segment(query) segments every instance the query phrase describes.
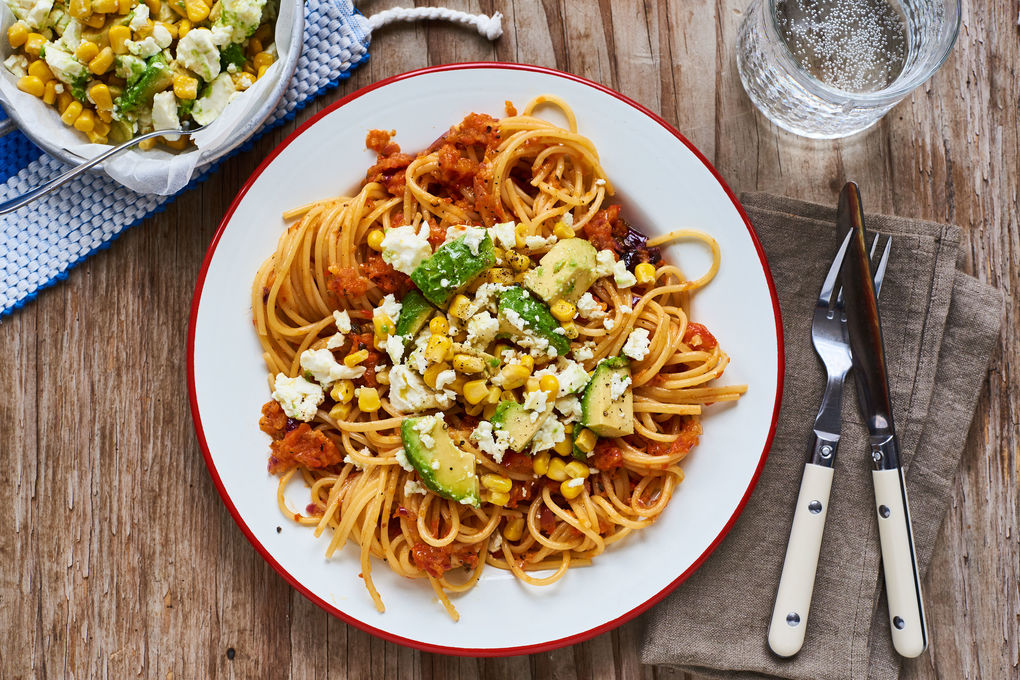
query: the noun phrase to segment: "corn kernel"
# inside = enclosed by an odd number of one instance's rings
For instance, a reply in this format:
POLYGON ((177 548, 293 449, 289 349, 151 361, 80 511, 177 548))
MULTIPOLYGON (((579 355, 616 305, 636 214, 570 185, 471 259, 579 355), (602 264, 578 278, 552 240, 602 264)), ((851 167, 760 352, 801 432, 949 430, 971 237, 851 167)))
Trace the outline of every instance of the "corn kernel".
POLYGON ((57 98, 57 109, 62 115, 66 110, 67 108, 74 100, 73 96, 65 88, 63 92, 58 93, 57 98))
POLYGON ((571 479, 562 482, 560 486, 560 492, 563 497, 568 500, 572 500, 580 496, 584 488, 583 479, 571 479))
POLYGON ((493 248, 494 260, 499 264, 503 264, 505 260, 506 255, 506 251, 500 247, 496 246, 493 248))
POLYGON ((569 477, 574 478, 587 478, 589 475, 589 470, 587 465, 579 461, 575 460, 566 464, 565 469, 569 477))
POLYGON ((109 110, 113 108, 113 103, 111 94, 107 85, 103 83, 98 83, 89 88, 89 95, 91 99, 95 104, 98 109, 109 110))
POLYGON ((157 22, 157 25, 163 26, 171 36, 171 38, 175 40, 178 39, 178 29, 176 23, 157 22))
POLYGON ((92 0, 91 7, 93 12, 104 14, 111 13, 117 13, 119 4, 117 0, 92 0))
POLYGON ((550 393, 550 397, 556 397, 559 393, 560 386, 557 378, 553 375, 543 375, 538 383, 541 390, 550 393))
POLYGON ((574 430, 574 424, 572 423, 568 423, 564 424, 564 430, 565 434, 571 434, 574 430))
POLYGON ((589 429, 584 429, 574 441, 574 445, 583 452, 588 453, 593 450, 597 439, 597 437, 593 431, 589 429))
POLYGON ((66 108, 61 116, 61 119, 64 124, 69 126, 73 125, 75 121, 82 112, 83 108, 81 103, 77 101, 72 101, 66 108))
POLYGON ((95 121, 95 113, 90 109, 84 109, 75 120, 73 126, 78 130, 82 132, 87 133, 93 130, 95 121))
POLYGON ((262 40, 258 38, 252 37, 248 42, 247 49, 247 53, 252 56, 260 52, 264 51, 263 44, 262 40))
POLYGON ((496 386, 491 386, 487 397, 486 402, 488 405, 497 406, 501 400, 502 391, 496 386))
POLYGON ((425 355, 426 360, 433 363, 437 363, 445 360, 448 351, 452 350, 452 341, 448 336, 432 334, 426 346, 425 355))
POLYGON ((508 521, 503 530, 503 536, 507 541, 516 542, 522 538, 525 525, 525 521, 521 516, 508 521))
POLYGON ((517 402, 517 396, 513 392, 508 390, 504 390, 501 395, 501 401, 508 401, 517 402))
POLYGON ((524 389, 526 393, 537 392, 540 388, 540 380, 535 377, 530 377, 526 380, 524 389))
POLYGON ((75 51, 75 56, 81 61, 87 63, 93 59, 99 52, 99 46, 94 42, 87 40, 83 40, 79 45, 75 51))
POLYGON ((173 80, 173 88, 175 96, 179 99, 186 100, 193 100, 197 98, 197 91, 198 83, 197 79, 186 75, 176 75, 173 80))
POLYGON ((522 223, 518 223, 515 228, 515 244, 517 248, 524 248, 526 245, 526 237, 530 235, 528 227, 522 223))
POLYGON ((337 403, 332 407, 328 413, 331 418, 336 421, 341 421, 346 419, 351 409, 351 404, 337 403))
POLYGON ((90 142, 96 144, 104 144, 108 141, 106 135, 100 133, 94 128, 86 133, 86 134, 90 142))
POLYGON ((259 68, 258 66, 256 78, 258 79, 264 76, 267 71, 269 67, 270 66, 260 66, 259 68))
POLYGON ((485 380, 474 380, 465 383, 463 389, 464 397, 470 405, 479 405, 488 395, 489 391, 485 380))
POLYGON ((450 364, 443 362, 430 364, 423 375, 424 382, 432 389, 436 388, 437 379, 439 374, 447 370, 450 370, 450 364))
POLYGON ((121 15, 125 15, 129 13, 133 4, 132 0, 118 0, 117 14, 121 15))
POLYGON ((97 75, 101 75, 107 72, 113 64, 114 56, 111 48, 108 46, 102 49, 93 59, 89 61, 88 66, 90 71, 97 75))
POLYGON ((481 484, 487 489, 491 491, 497 491, 506 493, 510 491, 513 482, 510 478, 496 474, 488 473, 481 476, 481 484))
POLYGON ((453 357, 453 368, 458 372, 466 374, 471 374, 478 373, 484 370, 484 363, 482 358, 466 354, 458 354, 453 357))
POLYGON ((272 54, 264 51, 260 51, 253 56, 252 61, 253 65, 257 68, 261 68, 263 66, 270 66, 275 60, 272 54))
POLYGON ((638 285, 646 285, 655 281, 655 266, 647 262, 643 262, 635 266, 634 272, 638 285))
POLYGON ((381 406, 381 401, 377 388, 361 387, 358 391, 358 408, 363 412, 376 412, 381 406))
POLYGON ((177 24, 178 38, 183 38, 191 30, 192 26, 192 22, 185 18, 180 20, 177 24))
POLYGON ((146 23, 134 30, 134 38, 136 41, 140 41, 147 37, 151 36, 153 31, 154 23, 151 19, 147 19, 146 23))
POLYGON ((56 89, 57 81, 46 81, 43 97, 43 101, 47 104, 52 106, 55 102, 57 97, 56 89))
POLYGON ((350 402, 353 398, 355 389, 352 380, 340 380, 333 385, 330 391, 330 396, 335 402, 345 404, 350 402))
POLYGON ((558 457, 555 457, 550 460, 546 476, 555 481, 561 482, 569 478, 566 470, 566 465, 563 459, 558 457))
POLYGON ((113 119, 112 110, 98 110, 97 114, 100 120, 106 123, 111 123, 113 119))
POLYGON ((571 321, 561 324, 564 331, 564 337, 571 340, 576 339, 579 335, 579 330, 577 326, 573 321, 571 321))
POLYGON ((436 316, 429 321, 429 328, 432 334, 439 335, 446 335, 449 331, 450 326, 448 320, 442 316, 436 316))
POLYGON ((345 365, 352 368, 358 365, 367 359, 369 355, 369 351, 366 349, 362 349, 346 356, 343 361, 345 365))
POLYGON ((20 78, 17 82, 17 87, 21 90, 31 95, 42 98, 45 92, 45 84, 41 79, 33 75, 27 75, 20 78))
POLYGON ((533 471, 536 475, 543 476, 548 472, 551 458, 549 451, 542 451, 534 456, 532 462, 533 471))
POLYGON ((46 41, 45 37, 38 33, 29 33, 24 44, 24 50, 27 54, 38 57, 42 48, 46 41))
POLYGON ((149 150, 155 147, 156 142, 156 138, 148 138, 142 140, 138 142, 137 147, 141 150, 149 150))
POLYGON ((511 285, 513 282, 513 274, 510 269, 499 267, 492 267, 485 271, 482 277, 483 282, 488 283, 495 283, 503 285, 511 285))
POLYGON ((15 49, 24 45, 28 37, 29 33, 25 24, 18 22, 14 22, 8 29, 7 33, 10 46, 15 49))
POLYGON ((70 3, 68 7, 68 13, 74 18, 81 20, 86 20, 92 13, 91 0, 70 0, 70 3))
POLYGON ((108 33, 108 37, 111 48, 115 54, 122 55, 128 53, 126 42, 131 36, 130 28, 122 25, 110 26, 108 33))
POLYGON ((573 451, 573 445, 571 440, 569 437, 565 437, 562 441, 556 443, 553 448, 553 451, 559 455, 564 456, 570 456, 573 451))
POLYGON ((188 20, 194 25, 206 19, 209 14, 209 7, 201 0, 184 0, 188 20))
POLYGON ((488 502, 502 507, 508 503, 510 499, 508 493, 504 492, 493 491, 488 493, 488 502))
POLYGON ((573 228, 562 221, 558 221, 554 226, 553 233, 558 239, 566 239, 573 238, 575 235, 573 228))
POLYGON ((386 313, 381 313, 373 315, 373 327, 375 336, 378 338, 384 339, 390 335, 395 331, 395 325, 391 318, 386 313))
POLYGON ((520 357, 520 365, 526 368, 529 373, 533 371, 535 362, 533 357, 529 355, 524 355, 520 357))
POLYGON ((162 3, 161 4, 161 0, 143 0, 144 4, 146 4, 149 9, 150 16, 154 17, 160 12, 162 3))
POLYGON ((515 284, 523 285, 525 283, 525 279, 528 272, 526 271, 515 274, 514 279, 515 284))
POLYGON ((82 21, 83 24, 91 28, 100 29, 105 25, 106 17, 104 14, 92 14, 86 19, 82 21))
POLYGON ((385 235, 381 229, 375 229, 370 231, 367 237, 367 243, 371 249, 381 252, 383 248, 382 245, 385 235))
POLYGON ((511 365, 504 367, 501 371, 501 375, 503 379, 503 386, 505 390, 515 389, 524 385, 530 375, 530 370, 521 365, 511 365))
POLYGON ((449 315, 462 320, 468 319, 471 315, 471 310, 472 306, 471 300, 462 294, 458 294, 453 298, 449 308, 449 315))
POLYGON ((34 76, 40 79, 44 83, 50 80, 54 80, 53 74, 46 62, 42 59, 38 59, 30 64, 27 70, 28 75, 34 76))
POLYGON ((532 263, 531 259, 526 255, 515 251, 511 251, 506 254, 505 259, 507 263, 514 271, 519 273, 528 270, 532 263))
POLYGON ((577 307, 573 304, 565 300, 559 299, 551 306, 550 310, 554 318, 561 322, 568 322, 575 318, 577 314, 577 307))
POLYGON ((453 382, 446 385, 446 388, 454 391, 458 394, 463 394, 464 388, 468 381, 466 377, 462 375, 458 375, 453 382))

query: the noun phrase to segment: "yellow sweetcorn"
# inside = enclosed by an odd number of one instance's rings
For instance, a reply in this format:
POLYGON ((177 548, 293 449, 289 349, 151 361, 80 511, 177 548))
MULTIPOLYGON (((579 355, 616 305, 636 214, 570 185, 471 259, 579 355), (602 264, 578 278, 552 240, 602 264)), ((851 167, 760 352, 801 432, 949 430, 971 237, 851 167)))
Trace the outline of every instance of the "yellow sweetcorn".
POLYGON ((524 385, 530 375, 531 371, 521 365, 506 366, 501 370, 501 374, 503 381, 503 389, 508 390, 515 389, 524 385))
POLYGON ((74 99, 70 92, 65 88, 63 92, 58 93, 57 98, 57 109, 62 115, 68 107, 74 100, 74 99))
POLYGON ((8 29, 7 33, 9 44, 15 49, 25 44, 29 34, 27 27, 22 22, 14 22, 8 29))
POLYGON ((566 465, 563 459, 558 457, 555 457, 550 460, 546 476, 554 481, 562 482, 569 477, 566 471, 566 465))
POLYGON ((506 505, 510 499, 509 494, 505 492, 490 491, 488 495, 488 502, 502 507, 506 505))
POLYGON ((210 8, 201 0, 184 0, 188 20, 194 25, 204 20, 208 17, 210 8))
POLYGON ((91 0, 70 0, 68 7, 68 12, 74 19, 85 20, 90 16, 92 12, 91 0))
POLYGON ((537 392, 540 388, 540 379, 533 377, 529 377, 525 383, 525 393, 537 392))
POLYGON ((185 18, 177 22, 178 38, 183 38, 190 31, 192 27, 192 22, 185 18))
POLYGON ((391 318, 386 313, 381 313, 373 316, 373 325, 374 333, 377 339, 382 339, 384 340, 395 331, 395 325, 391 318))
POLYGON ((57 99, 56 86, 57 85, 56 81, 46 81, 43 97, 43 101, 48 105, 53 105, 57 99))
POLYGON ((361 387, 358 391, 358 408, 363 412, 376 412, 381 406, 381 400, 377 388, 361 387))
POLYGON ((528 256, 516 251, 510 251, 505 254, 505 259, 510 268, 519 273, 527 271, 530 267, 532 263, 531 259, 528 256))
POLYGON ((486 283, 495 283, 508 286, 512 285, 514 277, 513 272, 509 269, 501 267, 493 267, 486 270, 481 278, 486 283))
POLYGON ((66 108, 62 114, 61 119, 64 124, 69 126, 73 125, 76 120, 83 109, 81 103, 77 101, 72 101, 66 108))
POLYGON ((655 266, 646 262, 636 265, 634 271, 638 286, 639 285, 646 285, 654 282, 656 273, 655 266))
POLYGON ((569 477, 574 478, 587 478, 590 473, 588 466, 581 462, 576 460, 566 463, 565 470, 569 477))
POLYGON ((554 226, 553 233, 558 239, 564 239, 573 238, 575 235, 574 229, 562 221, 558 221, 554 226))
POLYGON ((484 409, 484 405, 480 403, 476 404, 465 406, 465 413, 470 416, 477 416, 483 413, 484 409))
POLYGON ((426 346, 425 355, 426 360, 432 363, 438 363, 444 361, 448 352, 452 349, 452 341, 448 336, 432 334, 426 346))
POLYGON ((502 392, 499 387, 494 386, 490 386, 488 395, 486 400, 486 404, 494 406, 498 405, 501 399, 502 392))
POLYGON ((87 63, 93 59, 99 52, 99 46, 94 42, 87 40, 83 40, 76 49, 75 56, 82 62, 87 63))
POLYGON ((472 302, 468 297, 462 294, 458 294, 452 300, 448 311, 449 315, 462 320, 468 319, 471 315, 472 302))
POLYGON ((32 32, 28 34, 24 43, 23 50, 29 55, 38 57, 42 48, 46 41, 46 39, 42 34, 32 32))
POLYGON ((75 120, 73 126, 78 130, 85 133, 91 132, 93 130, 95 122, 95 113, 90 109, 84 109, 75 120))
POLYGON ((597 437, 593 431, 589 429, 584 429, 577 437, 574 443, 581 451, 588 453, 593 450, 597 440, 597 437))
POLYGON ((104 14, 92 14, 87 18, 81 22, 86 26, 96 29, 101 29, 105 25, 106 17, 104 14))
POLYGON ((345 365, 352 368, 358 365, 368 358, 370 352, 366 349, 362 349, 347 355, 343 360, 345 365))
POLYGON ((117 0, 92 0, 91 6, 93 12, 102 14, 117 13, 119 5, 117 0))
POLYGON ((574 304, 560 298, 551 306, 550 310, 554 318, 561 322, 568 322, 574 319, 577 314, 577 308, 574 304))
POLYGON ((564 336, 568 339, 576 339, 579 335, 579 330, 577 326, 573 321, 571 321, 561 324, 564 331, 564 336))
POLYGON ((89 88, 89 95, 91 99, 95 104, 97 109, 108 110, 113 109, 113 102, 111 94, 107 85, 103 83, 98 83, 89 88))
POLYGON ((533 371, 535 362, 533 357, 529 355, 524 355, 520 357, 520 365, 527 369, 529 373, 533 371))
POLYGON ((484 420, 490 420, 494 416, 497 409, 498 409, 498 405, 496 404, 485 403, 482 413, 484 420))
MULTIPOLYGON (((127 54, 128 50, 125 42, 131 38, 131 32, 129 26, 118 25, 109 27, 108 36, 110 46, 114 53, 118 55, 122 55, 127 54)), ((98 54, 98 47, 96 51, 98 54)))
POLYGON ((433 318, 429 321, 429 329, 432 334, 439 335, 446 335, 449 331, 450 326, 448 321, 445 317, 440 315, 433 318))
POLYGON ((491 491, 496 491, 506 493, 511 490, 512 482, 511 478, 491 473, 482 475, 481 480, 482 486, 491 491))
POLYGON ((545 476, 549 469, 550 461, 551 457, 549 451, 543 451, 533 456, 532 463, 533 471, 536 475, 545 476))
POLYGON ((560 486, 560 492, 566 500, 572 500, 580 496, 584 488, 583 479, 571 479, 562 482, 560 486))
POLYGON ((560 386, 557 378, 552 375, 543 375, 539 381, 539 389, 546 392, 550 393, 551 397, 555 398, 558 395, 560 386))
POLYGON ((335 402, 344 404, 349 403, 353 398, 355 389, 352 380, 340 380, 333 385, 330 391, 330 396, 335 402))
POLYGON ((28 75, 34 76, 41 80, 44 83, 54 79, 52 72, 47 64, 44 60, 40 59, 30 64, 27 70, 28 75))
POLYGON ((450 370, 450 365, 444 362, 430 364, 424 373, 423 378, 427 386, 434 389, 436 388, 437 379, 439 374, 447 370, 450 370))
POLYGON ((527 225, 520 223, 515 226, 515 244, 517 248, 524 248, 526 245, 526 237, 530 235, 527 225))
POLYGON ((487 398, 489 391, 485 380, 475 380, 464 383, 463 391, 464 397, 467 402, 472 405, 481 405, 481 402, 487 398))
POLYGON ((108 46, 102 49, 88 64, 89 70, 96 75, 101 75, 107 72, 113 64, 114 56, 112 49, 108 46))
POLYGON ((264 66, 269 67, 275 60, 273 55, 268 52, 262 51, 256 53, 252 59, 253 64, 257 69, 264 66))
POLYGON ((180 74, 173 77, 173 90, 178 99, 187 100, 193 100, 197 98, 197 94, 198 80, 188 75, 180 74))
POLYGON ((329 417, 336 421, 341 421, 346 419, 351 409, 351 404, 337 403, 329 410, 329 417))
POLYGON ((27 75, 20 78, 17 82, 17 88, 27 93, 40 98, 45 94, 45 84, 41 79, 33 75, 27 75))
POLYGON ((466 374, 471 374, 478 373, 484 370, 484 361, 479 357, 466 354, 456 354, 453 358, 453 367, 455 371, 466 374))
POLYGON ((503 530, 503 535, 504 539, 513 542, 519 541, 522 537, 524 528, 526 523, 523 517, 517 517, 516 518, 509 520, 503 530))
POLYGON ((554 445, 553 450, 556 454, 563 456, 568 456, 572 454, 572 440, 568 437, 566 437, 562 440, 554 445))
POLYGON ((382 243, 385 237, 385 235, 381 229, 375 229, 370 231, 367 237, 367 245, 374 250, 381 252, 382 250, 382 243))

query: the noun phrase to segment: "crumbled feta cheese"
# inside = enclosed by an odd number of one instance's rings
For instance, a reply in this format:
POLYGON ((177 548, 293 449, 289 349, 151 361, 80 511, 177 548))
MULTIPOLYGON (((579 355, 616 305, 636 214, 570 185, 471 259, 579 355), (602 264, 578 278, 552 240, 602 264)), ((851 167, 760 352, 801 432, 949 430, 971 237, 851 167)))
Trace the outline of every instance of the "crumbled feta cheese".
POLYGON ((478 256, 480 246, 486 235, 486 230, 481 227, 476 227, 465 225, 457 225, 448 227, 444 244, 463 237, 465 245, 467 245, 472 255, 478 256))
POLYGON ((228 45, 232 40, 233 31, 230 27, 219 24, 216 24, 210 29, 212 34, 212 40, 214 44, 220 47, 228 45))
POLYGON ((404 495, 409 496, 416 494, 427 495, 427 490, 416 480, 406 480, 404 487, 404 495))
POLYGON ((335 311, 333 313, 335 324, 340 333, 351 333, 352 327, 350 317, 347 310, 335 311))
POLYGON ((626 263, 622 260, 615 262, 613 269, 613 276, 617 287, 622 289, 629 288, 636 284, 636 277, 631 271, 627 269, 626 263))
POLYGON ((502 536, 499 532, 494 532, 491 536, 489 547, 489 552, 495 552, 500 550, 503 542, 502 536))
POLYGON ((48 24, 49 16, 54 4, 53 0, 38 0, 26 14, 23 21, 29 28, 38 29, 44 29, 48 24))
MULTIPOLYGON (((70 18, 64 27, 58 44, 67 52, 74 53, 80 45, 81 41, 81 35, 83 27, 81 23, 76 19, 70 18)), ((59 29, 59 22, 57 26, 59 29)))
POLYGON ((415 233, 414 227, 409 225, 389 229, 386 233, 382 242, 382 259, 400 272, 410 275, 424 260, 432 255, 432 248, 428 241, 429 227, 427 223, 423 221, 418 233, 415 233))
MULTIPOLYGON (((168 90, 154 95, 153 100, 152 115, 153 125, 154 129, 159 130, 164 129, 168 130, 175 129, 182 129, 178 116, 177 110, 178 104, 176 96, 172 90, 168 90)), ((169 141, 175 141, 179 136, 171 134, 163 136, 169 141)))
POLYGON ((6 69, 19 79, 27 74, 28 60, 26 56, 21 54, 12 54, 4 60, 3 64, 6 69))
POLYGON ((562 215, 560 219, 562 220, 565 225, 572 228, 574 223, 574 217, 572 212, 568 211, 562 215))
MULTIPOLYGON (((221 73, 212 80, 207 93, 196 100, 192 112, 193 119, 201 125, 209 124, 218 117, 237 93, 233 80, 228 73, 221 73)), ((191 36, 195 29, 187 33, 185 39, 191 36)))
POLYGON ((540 414, 545 411, 550 393, 543 390, 537 390, 525 394, 523 406, 526 410, 532 411, 531 416, 531 421, 536 422, 540 414))
POLYGON ((560 394, 571 394, 582 390, 587 384, 589 380, 588 373, 580 363, 566 359, 561 359, 561 369, 558 375, 558 380, 560 388, 560 394))
POLYGON ((583 486, 584 482, 584 478, 572 478, 565 483, 568 488, 575 488, 583 486))
POLYGON ((146 26, 149 18, 149 7, 143 3, 139 3, 132 11, 132 17, 129 23, 129 27, 133 31, 137 31, 146 26))
POLYGON ((394 322, 398 319, 402 306, 401 302, 397 302, 393 294, 387 294, 380 303, 379 307, 375 308, 372 315, 376 317, 384 313, 394 322))
POLYGON ((240 43, 255 32, 261 21, 266 0, 222 0, 221 12, 216 24, 223 25, 232 29, 231 42, 240 43))
MULTIPOLYGON (((176 50, 176 59, 183 66, 193 71, 206 81, 213 81, 220 73, 220 54, 211 31, 204 28, 193 28, 185 36, 179 40, 176 50)), ((147 15, 147 8, 141 4, 138 9, 144 9, 147 15)))
POLYGON ((284 373, 278 373, 275 379, 272 398, 278 402, 287 416, 305 422, 312 420, 317 410, 317 406, 323 402, 324 394, 321 386, 306 380, 302 377, 289 378, 284 373))
POLYGON ((566 418, 566 422, 574 422, 580 420, 582 413, 580 401, 575 395, 558 398, 555 404, 555 408, 566 418))
POLYGON ((344 334, 339 332, 334 334, 327 339, 326 345, 326 349, 331 350, 336 349, 340 347, 344 344, 344 334))
POLYGON ((586 344, 573 349, 572 353, 576 361, 585 361, 593 358, 594 354, 592 346, 586 344))
POLYGON ((555 334, 560 335, 565 335, 566 333, 565 329, 561 327, 558 327, 553 330, 554 335, 555 334))
POLYGON ((558 239, 555 235, 550 235, 548 238, 537 235, 530 235, 525 238, 525 245, 532 250, 536 250, 548 246, 550 246, 556 243, 558 239))
POLYGON ((457 378, 456 373, 453 369, 449 369, 440 372, 436 377, 436 382, 435 384, 436 390, 443 390, 446 385, 454 383, 457 378))
POLYGON ((597 302, 590 292, 585 292, 578 301, 576 306, 581 317, 587 319, 599 319, 605 317, 605 312, 598 301, 597 302))
POLYGON ((629 305, 621 305, 619 309, 624 314, 629 315, 629 314, 633 313, 633 308, 629 305))
POLYGON ((603 321, 604 328, 608 331, 612 331, 615 326, 615 319, 606 317, 603 321))
POLYGON ((385 347, 386 351, 391 361, 394 365, 399 364, 401 360, 404 351, 405 337, 398 335, 391 335, 386 338, 385 347))
POLYGON ((536 453, 554 448, 557 443, 564 441, 566 437, 564 424, 555 418, 547 418, 542 424, 534 436, 531 442, 532 452, 536 453))
POLYGON ((483 283, 476 291, 473 305, 471 310, 471 314, 481 311, 488 311, 494 313, 497 311, 499 294, 509 289, 509 287, 498 283, 483 283))
POLYGON ((595 270, 597 277, 604 277, 613 275, 613 269, 617 261, 616 257, 613 252, 607 249, 603 249, 598 252, 596 258, 596 268, 595 270))
POLYGON ((154 36, 151 35, 140 41, 126 40, 125 45, 130 54, 137 56, 144 59, 147 59, 159 53, 162 49, 154 36))
POLYGON ((453 405, 455 399, 445 392, 434 392, 425 385, 420 375, 407 366, 401 364, 393 367, 389 373, 390 383, 388 397, 391 405, 398 411, 402 413, 415 413, 430 409, 446 409, 453 405))
POLYGON ((649 332, 643 328, 637 328, 630 333, 622 350, 624 354, 636 360, 642 360, 648 355, 650 345, 649 332))
POLYGON ((69 53, 59 49, 53 43, 46 43, 44 60, 54 76, 61 81, 69 85, 89 75, 86 66, 69 53))
POLYGON ((443 421, 443 413, 438 414, 422 416, 414 425, 412 429, 417 432, 422 445, 427 449, 433 449, 435 445, 435 439, 431 434, 438 421, 443 421))
POLYGON ((524 332, 527 328, 527 323, 523 318, 515 309, 505 308, 500 312, 509 324, 514 328, 522 332, 524 332))
POLYGON ((516 247, 516 242, 515 223, 511 221, 493 225, 488 231, 492 241, 505 249, 512 249, 516 247))
POLYGON ((299 358, 302 369, 311 373, 312 377, 323 386, 327 386, 339 380, 346 379, 356 379, 362 377, 367 369, 363 366, 348 367, 336 361, 331 351, 327 349, 305 350, 299 358))
POLYGON ((487 347, 495 338, 499 328, 499 322, 487 310, 474 316, 468 321, 466 342, 479 348, 487 347))
POLYGON ((400 466, 405 470, 410 471, 414 471, 414 466, 407 460, 406 451, 402 448, 398 448, 395 453, 395 458, 400 466))
POLYGON ((613 373, 610 384, 610 398, 615 401, 623 396, 626 390, 631 384, 631 377, 627 376, 623 378, 620 377, 619 373, 613 373))
POLYGON ((510 436, 508 432, 502 429, 494 429, 491 423, 487 421, 483 421, 478 423, 475 429, 471 434, 470 438, 477 443, 479 449, 492 457, 495 462, 501 463, 506 451, 510 445, 510 436))

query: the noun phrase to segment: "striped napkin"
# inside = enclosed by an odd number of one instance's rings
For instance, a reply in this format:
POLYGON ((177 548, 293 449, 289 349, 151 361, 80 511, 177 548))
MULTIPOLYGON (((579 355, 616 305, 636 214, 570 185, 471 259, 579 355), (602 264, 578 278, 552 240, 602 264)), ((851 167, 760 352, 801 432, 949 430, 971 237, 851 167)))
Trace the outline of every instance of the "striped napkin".
MULTIPOLYGON (((138 195, 104 175, 86 173, 41 200, 0 218, 0 319, 34 298, 38 291, 66 278, 68 270, 101 248, 107 247, 121 232, 161 210, 177 196, 138 195)), ((355 10, 350 0, 306 0, 303 51, 291 82, 278 108, 253 138, 237 151, 249 149, 252 141, 295 116, 310 100, 337 86, 357 66, 367 60, 371 29, 369 21, 355 10)), ((11 198, 52 179, 68 168, 30 143, 19 131, 0 138, 0 200, 11 198)), ((181 193, 205 179, 218 168, 219 162, 205 169, 181 193)), ((0 121, 7 117, 0 109, 0 121)))

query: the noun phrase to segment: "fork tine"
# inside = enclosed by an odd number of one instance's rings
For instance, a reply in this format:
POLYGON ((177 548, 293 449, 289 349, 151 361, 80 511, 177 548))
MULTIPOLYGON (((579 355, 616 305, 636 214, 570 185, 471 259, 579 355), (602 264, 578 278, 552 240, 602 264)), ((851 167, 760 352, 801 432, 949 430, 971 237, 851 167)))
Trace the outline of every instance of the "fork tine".
POLYGON ((840 271, 851 236, 853 232, 848 231, 835 257, 823 283, 819 296, 818 304, 828 306, 832 299, 833 290, 840 271))
MULTIPOLYGON (((891 236, 887 241, 880 261, 874 276, 874 284, 876 299, 877 300, 880 294, 890 255, 892 239, 891 236)), ((878 239, 876 236, 875 242, 877 245, 878 239)), ((873 254, 875 249, 873 246, 872 252, 873 254)))

